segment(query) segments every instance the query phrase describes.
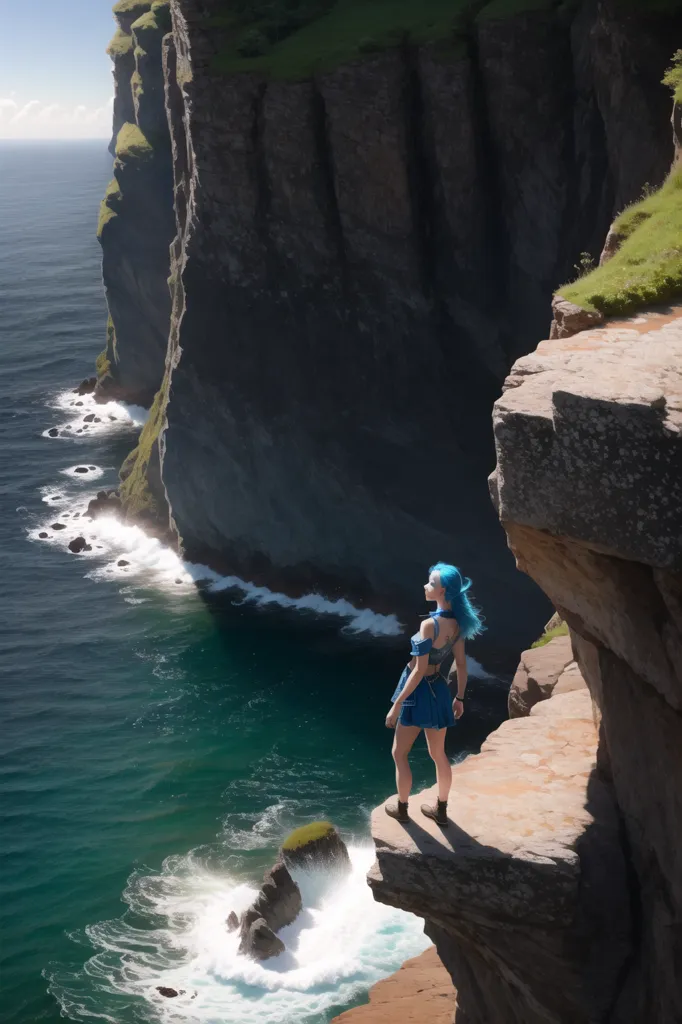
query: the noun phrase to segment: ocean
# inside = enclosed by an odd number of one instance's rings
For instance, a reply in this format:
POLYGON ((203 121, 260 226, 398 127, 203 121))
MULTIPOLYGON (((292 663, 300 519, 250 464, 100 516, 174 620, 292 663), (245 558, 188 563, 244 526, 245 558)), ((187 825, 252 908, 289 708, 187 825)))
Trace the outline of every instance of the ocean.
MULTIPOLYGON (((118 467, 133 445, 146 411, 112 403, 102 407, 72 393, 104 346, 106 314, 95 231, 99 202, 112 170, 105 142, 0 143, 0 313, 2 397, 0 408, 0 547, 3 611, 0 621, 0 832, 3 864, 0 876, 2 1019, 7 1024, 72 1021, 318 1024, 365 999, 369 987, 427 945, 419 919, 374 903, 363 878, 373 859, 368 823, 371 809, 393 791, 393 769, 384 718, 414 624, 311 596, 296 602, 189 565, 138 529, 103 520, 82 523, 87 501, 101 486, 116 486, 118 467), (341 888, 323 889, 311 897, 310 912, 287 933, 288 954, 262 965, 243 960, 224 924, 228 911, 245 907, 288 830, 322 816, 335 822, 350 846, 354 870, 341 888), (67 541, 82 533, 92 550, 72 555, 67 541), (158 985, 184 990, 176 1000, 159 996, 158 985)), ((473 663, 467 714, 449 739, 452 757, 463 758, 504 717, 507 683, 473 663)), ((415 785, 432 783, 431 763, 421 742, 414 756, 415 785)))

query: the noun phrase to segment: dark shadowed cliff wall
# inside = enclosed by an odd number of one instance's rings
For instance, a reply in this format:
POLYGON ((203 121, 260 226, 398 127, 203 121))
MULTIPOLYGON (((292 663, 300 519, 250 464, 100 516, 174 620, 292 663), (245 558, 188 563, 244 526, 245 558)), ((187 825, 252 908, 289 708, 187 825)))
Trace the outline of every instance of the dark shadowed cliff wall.
POLYGON ((127 467, 123 498, 134 511, 145 504, 169 510, 187 557, 292 587, 313 585, 413 607, 426 566, 438 557, 458 561, 471 574, 497 640, 517 650, 537 629, 546 607, 514 568, 487 497, 485 479, 493 461, 489 411, 512 361, 547 329, 552 288, 570 276, 581 250, 599 251, 614 212, 664 177, 671 160, 668 99, 660 83, 680 16, 641 14, 620 3, 591 0, 496 17, 487 7, 448 43, 403 44, 297 81, 217 71, 215 58, 225 40, 216 24, 223 7, 214 0, 171 0, 173 52, 166 73, 167 109, 171 126, 178 230, 171 269, 173 304, 167 370, 150 429, 127 467), (142 495, 151 464, 151 494, 142 495))

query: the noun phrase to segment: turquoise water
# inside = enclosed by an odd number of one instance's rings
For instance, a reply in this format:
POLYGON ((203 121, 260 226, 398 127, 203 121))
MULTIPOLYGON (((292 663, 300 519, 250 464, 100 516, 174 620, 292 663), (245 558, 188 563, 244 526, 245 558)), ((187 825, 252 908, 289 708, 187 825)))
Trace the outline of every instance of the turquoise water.
MULTIPOLYGON (((4 605, 0 633, 2 734, 0 738, 1 829, 2 1019, 9 1024, 94 1019, 116 1021, 328 1021, 340 1008, 363 999, 369 985, 424 946, 420 921, 373 904, 362 878, 370 861, 368 812, 393 789, 390 739, 382 720, 404 657, 404 642, 390 618, 330 614, 284 607, 239 589, 197 590, 186 567, 135 530, 103 525, 85 528, 94 549, 86 556, 70 555, 63 540, 79 532, 75 517, 98 487, 115 485, 118 466, 134 441, 142 414, 113 406, 79 436, 87 406, 77 407, 68 389, 90 372, 104 339, 105 310, 94 230, 99 200, 111 171, 111 159, 102 143, 4 145, 0 146, 0 316, 2 367, 0 523, 4 605), (289 828, 324 815, 337 823, 352 846, 355 872, 344 890, 311 897, 311 916, 289 941, 298 958, 266 969, 238 958, 222 923, 228 911, 244 903, 289 828), (172 1003, 157 997, 154 986, 177 983, 187 994, 172 1003), (59 534, 49 528, 57 520, 67 525, 59 534), (44 436, 55 425, 63 436, 44 436)), ((490 678, 472 680, 467 717, 450 738, 453 757, 473 749, 504 714, 505 684, 490 678)), ((430 764, 421 745, 414 762, 416 783, 431 782, 430 764)))

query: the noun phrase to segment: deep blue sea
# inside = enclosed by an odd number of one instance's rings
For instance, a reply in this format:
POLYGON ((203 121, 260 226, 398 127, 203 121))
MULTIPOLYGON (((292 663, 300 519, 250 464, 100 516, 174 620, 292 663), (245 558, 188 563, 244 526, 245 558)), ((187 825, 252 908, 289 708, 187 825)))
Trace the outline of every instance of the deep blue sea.
MULTIPOLYGON (((106 314, 95 229, 100 198, 111 175, 111 158, 104 143, 0 143, 0 458, 0 549, 3 611, 0 620, 0 807, 2 948, 0 1013, 4 1024, 101 1020, 124 1024, 152 1021, 279 1024, 326 1022, 344 1007, 365 1000, 368 987, 426 945, 419 920, 373 903, 363 877, 373 858, 367 823, 371 808, 394 790, 390 742, 383 720, 404 656, 395 621, 312 599, 287 608, 267 591, 216 579, 203 593, 192 581, 197 572, 135 528, 99 521, 81 526, 81 513, 97 488, 116 485, 118 467, 133 444, 145 411, 78 400, 71 388, 91 372, 104 343, 106 314), (288 829, 320 817, 333 819, 350 843, 355 872, 342 889, 319 892, 303 925, 292 925, 285 962, 252 963, 240 957, 223 921, 230 910, 245 906, 288 829), (93 550, 82 555, 70 554, 66 542, 82 531, 93 550), (157 984, 183 989, 184 995, 165 1001, 156 991, 157 984)), ((454 758, 475 747, 504 714, 505 683, 482 677, 472 679, 466 717, 450 739, 454 758)), ((415 759, 415 783, 431 782, 430 764, 420 743, 415 759)))

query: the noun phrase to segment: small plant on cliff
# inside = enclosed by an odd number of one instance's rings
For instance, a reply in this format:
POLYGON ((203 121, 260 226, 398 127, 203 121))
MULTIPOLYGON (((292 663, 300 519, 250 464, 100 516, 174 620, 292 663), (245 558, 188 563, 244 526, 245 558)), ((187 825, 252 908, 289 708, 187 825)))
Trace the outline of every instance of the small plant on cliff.
POLYGON ((672 57, 672 62, 663 79, 663 83, 672 89, 675 99, 678 103, 682 103, 682 49, 678 49, 672 57))
POLYGON ((581 277, 593 271, 595 267, 595 259, 589 252, 585 251, 580 254, 578 263, 573 266, 577 277, 581 277))

